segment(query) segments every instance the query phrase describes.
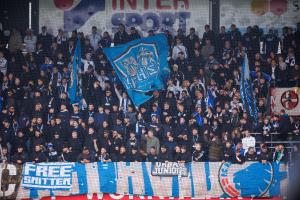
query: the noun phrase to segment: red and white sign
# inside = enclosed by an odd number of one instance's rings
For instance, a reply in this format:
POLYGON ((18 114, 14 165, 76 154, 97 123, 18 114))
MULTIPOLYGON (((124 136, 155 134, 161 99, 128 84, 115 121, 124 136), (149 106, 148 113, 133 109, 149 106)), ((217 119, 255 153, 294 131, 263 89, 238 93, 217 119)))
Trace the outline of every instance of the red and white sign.
POLYGON ((284 111, 289 115, 300 115, 300 88, 272 88, 271 91, 271 111, 273 114, 277 114, 278 113, 282 110, 286 110, 284 111))

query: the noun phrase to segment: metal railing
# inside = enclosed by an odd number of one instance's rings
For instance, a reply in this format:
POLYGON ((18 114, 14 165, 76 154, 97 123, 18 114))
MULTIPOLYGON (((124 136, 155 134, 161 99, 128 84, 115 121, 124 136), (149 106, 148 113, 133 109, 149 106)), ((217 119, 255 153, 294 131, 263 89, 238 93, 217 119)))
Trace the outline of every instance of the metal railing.
MULTIPOLYGON (((271 136, 269 141, 256 141, 256 144, 259 144, 264 143, 269 144, 269 147, 267 148, 274 149, 276 144, 283 144, 288 151, 289 155, 289 160, 292 161, 292 153, 293 145, 295 144, 299 144, 300 146, 300 140, 288 140, 284 141, 276 140, 272 140, 274 139, 273 136, 280 135, 280 133, 278 132, 273 132, 269 135, 271 136)), ((257 135, 262 135, 262 133, 251 133, 251 134, 256 136, 257 135)), ((286 137, 294 135, 292 133, 288 133, 286 137)), ((257 146, 256 148, 257 150, 261 147, 257 146)))

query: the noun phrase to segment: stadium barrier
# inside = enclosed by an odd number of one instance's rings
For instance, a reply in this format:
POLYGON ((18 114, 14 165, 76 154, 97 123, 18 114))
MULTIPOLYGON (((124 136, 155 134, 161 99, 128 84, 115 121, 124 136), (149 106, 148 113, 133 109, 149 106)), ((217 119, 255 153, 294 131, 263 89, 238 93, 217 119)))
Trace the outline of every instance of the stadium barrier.
MULTIPOLYGON (((166 197, 145 196, 122 195, 110 194, 105 194, 93 194, 81 195, 62 197, 63 196, 58 196, 54 198, 48 197, 43 198, 40 200, 224 200, 225 198, 198 198, 184 197, 180 198, 166 197)), ((239 197, 236 197, 232 198, 226 198, 228 200, 252 200, 254 199, 250 197, 246 198, 239 197)), ((255 198, 255 200, 282 200, 282 198, 278 197, 275 197, 271 198, 255 198)))
POLYGON ((250 197, 270 197, 285 196, 287 188, 288 180, 287 166, 283 163, 268 163, 264 164, 257 162, 247 162, 241 165, 228 163, 214 162, 209 162, 189 163, 185 164, 179 163, 147 163, 143 162, 139 163, 120 162, 116 163, 110 162, 106 163, 96 162, 87 164, 75 163, 41 163, 37 164, 27 163, 22 166, 10 164, 4 164, 0 166, 1 190, 0 197, 7 199, 40 198, 50 196, 67 196, 84 194, 103 193, 127 195, 157 196, 168 197, 189 197, 202 199, 207 198, 250 197))

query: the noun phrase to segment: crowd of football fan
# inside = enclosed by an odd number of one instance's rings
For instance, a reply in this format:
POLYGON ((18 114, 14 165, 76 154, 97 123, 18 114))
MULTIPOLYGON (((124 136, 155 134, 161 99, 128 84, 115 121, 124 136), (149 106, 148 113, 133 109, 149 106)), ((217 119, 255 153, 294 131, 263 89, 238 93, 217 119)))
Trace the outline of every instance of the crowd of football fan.
MULTIPOLYGON (((143 161, 156 162, 175 161, 173 162, 226 161, 241 163, 248 161, 288 161, 289 156, 284 145, 277 145, 272 150, 264 141, 277 140, 281 141, 299 139, 299 118, 289 116, 283 111, 271 116, 268 107, 269 87, 290 87, 299 86, 300 40, 300 24, 297 24, 297 31, 285 26, 280 36, 271 28, 268 33, 263 33, 258 26, 249 27, 243 35, 235 25, 226 28, 222 26, 219 33, 214 33, 207 24, 201 40, 193 27, 186 33, 179 29, 176 34, 164 31, 170 47, 169 61, 171 72, 164 91, 153 91, 153 99, 136 109, 115 74, 102 51, 103 47, 110 47, 112 43, 116 46, 141 37, 137 30, 132 26, 127 33, 125 26, 121 24, 112 38, 107 31, 100 35, 96 27, 92 27, 91 34, 73 31, 70 37, 62 30, 58 30, 58 35, 50 35, 46 27, 42 27, 41 33, 36 36, 32 30, 27 30, 24 38, 17 29, 13 29, 9 37, 0 32, 0 77, 1 81, 0 100, 0 144, 0 162, 11 162, 19 164, 26 162, 35 162, 76 161, 84 163, 96 161, 143 161), (255 123, 243 109, 239 92, 242 63, 246 52, 247 53, 258 111, 258 123, 255 123), (77 104, 70 104, 68 89, 71 80, 72 58, 78 36, 81 40, 82 54, 82 64, 80 68, 81 86, 84 100, 77 104), (208 93, 213 101, 208 101, 208 93), (273 131, 279 134, 272 135, 273 131)), ((299 148, 295 145, 292 150, 292 157, 299 157, 299 148)), ((149 31, 148 36, 154 35, 154 31, 149 31)))

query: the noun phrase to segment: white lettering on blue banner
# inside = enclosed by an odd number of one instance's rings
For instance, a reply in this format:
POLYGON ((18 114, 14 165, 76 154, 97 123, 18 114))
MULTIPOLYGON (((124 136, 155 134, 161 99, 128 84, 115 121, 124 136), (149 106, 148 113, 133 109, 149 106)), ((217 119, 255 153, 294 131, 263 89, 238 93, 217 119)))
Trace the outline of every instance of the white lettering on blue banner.
POLYGON ((64 190, 70 190, 72 186, 72 175, 74 163, 39 163, 41 164, 26 163, 24 166, 22 176, 22 187, 27 188, 43 189, 64 190))

